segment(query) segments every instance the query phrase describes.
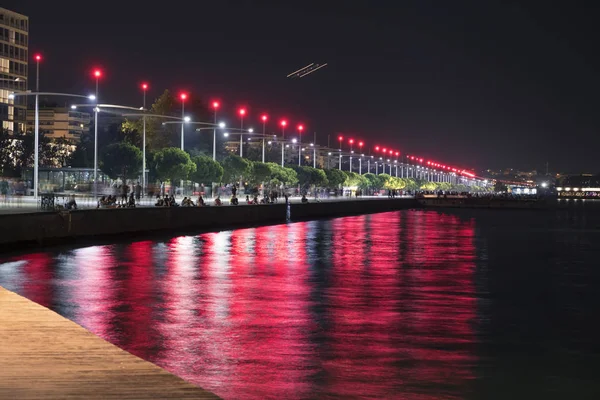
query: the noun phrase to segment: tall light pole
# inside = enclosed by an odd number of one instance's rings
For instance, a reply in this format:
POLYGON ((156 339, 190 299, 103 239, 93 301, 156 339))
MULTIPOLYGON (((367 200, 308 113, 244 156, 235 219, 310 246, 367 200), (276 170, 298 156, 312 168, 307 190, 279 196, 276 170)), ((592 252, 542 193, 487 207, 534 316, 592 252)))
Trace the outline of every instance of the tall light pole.
POLYGON ((339 144, 339 169, 341 172, 342 166, 342 145, 343 137, 341 134, 338 138, 339 144))
POLYGON ((282 148, 281 155, 281 166, 284 167, 285 157, 285 129, 287 125, 287 121, 285 119, 280 122, 280 123, 282 130, 282 137, 281 150, 282 148))
POLYGON ((215 127, 213 130, 213 160, 216 161, 216 133, 217 117, 217 113, 219 106, 220 108, 220 103, 217 101, 213 101, 212 105, 214 112, 214 121, 215 127))
POLYGON ((185 100, 186 102, 188 96, 187 93, 181 93, 180 96, 182 107, 181 120, 182 118, 181 131, 181 149, 183 152, 184 148, 184 128, 185 124, 183 123, 185 119, 184 113, 185 109, 185 100))
POLYGON ((143 137, 142 150, 143 154, 142 177, 142 194, 146 193, 145 192, 146 186, 146 178, 145 174, 146 170, 146 115, 146 93, 149 87, 148 83, 142 83, 141 87, 143 92, 143 110, 144 114, 143 119, 143 137))
POLYGON ((351 153, 349 160, 349 171, 352 172, 352 159, 353 149, 354 139, 350 138, 352 139, 349 139, 350 149, 350 155, 351 153))
POLYGON ((246 109, 242 107, 242 108, 239 109, 239 113, 241 121, 240 136, 240 157, 243 157, 243 131, 244 121, 244 117, 246 114, 246 109))
POLYGON ((261 116, 261 120, 263 125, 262 137, 263 135, 262 142, 262 162, 265 163, 265 138, 266 124, 268 117, 265 113, 261 116))
POLYGON ((298 165, 301 166, 301 157, 302 159, 301 153, 302 147, 301 143, 301 139, 302 131, 304 130, 304 126, 301 124, 297 126, 299 136, 298 147, 298 165))
POLYGON ((316 132, 314 132, 314 142, 310 145, 313 146, 313 168, 316 168, 316 146, 317 148, 316 139, 316 132))
MULTIPOLYGON (((39 174, 39 95, 35 94, 35 115, 34 138, 34 199, 37 200, 38 198, 39 174)), ((39 72, 40 62, 42 58, 40 54, 36 54, 34 58, 36 62, 36 92, 39 92, 39 72)))
POLYGON ((98 120, 99 106, 98 108, 99 100, 99 96, 98 92, 99 84, 99 80, 102 75, 102 71, 99 69, 95 69, 93 73, 96 83, 96 91, 95 93, 96 107, 94 107, 94 192, 94 200, 97 196, 97 171, 98 139, 98 120))
POLYGON ((362 157, 364 157, 364 154, 362 154, 362 149, 364 145, 364 142, 360 141, 358 144, 359 148, 359 152, 361 153, 361 157, 359 159, 359 175, 362 175, 362 157))

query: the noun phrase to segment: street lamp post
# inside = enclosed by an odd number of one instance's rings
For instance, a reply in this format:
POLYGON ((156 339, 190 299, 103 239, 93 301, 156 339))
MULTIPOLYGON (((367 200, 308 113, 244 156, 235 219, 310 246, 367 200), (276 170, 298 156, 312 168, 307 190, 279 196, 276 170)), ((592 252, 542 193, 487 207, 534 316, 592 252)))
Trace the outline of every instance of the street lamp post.
POLYGON ((352 158, 353 151, 353 147, 354 139, 350 138, 352 139, 349 139, 350 146, 350 150, 349 167, 349 171, 352 172, 352 164, 353 156, 352 158))
POLYGON ((246 114, 246 110, 245 108, 241 108, 239 109, 239 113, 241 120, 241 124, 240 133, 241 131, 240 138, 240 157, 243 157, 243 133, 244 117, 246 114))
POLYGON ((286 120, 282 120, 280 124, 281 124, 282 130, 282 139, 281 150, 282 148, 281 155, 281 166, 284 167, 285 157, 285 127, 287 126, 287 122, 286 120))
POLYGON ((364 142, 360 141, 358 144, 359 148, 359 153, 360 151, 361 156, 359 159, 359 175, 362 175, 362 157, 364 157, 364 154, 362 154, 362 149, 364 145, 364 142))
POLYGON ((343 136, 340 135, 338 138, 339 144, 339 168, 338 168, 341 172, 342 166, 342 146, 343 136))
POLYGON ((264 113, 261 117, 262 122, 263 126, 263 130, 262 135, 263 133, 262 144, 262 162, 265 163, 265 138, 266 122, 268 118, 269 117, 265 114, 264 113))
MULTIPOLYGON (((38 199, 39 173, 39 96, 37 93, 35 96, 35 115, 34 138, 34 193, 34 199, 37 200, 38 199)), ((34 56, 36 63, 36 92, 39 92, 39 68, 42 55, 38 54, 34 56)))
MULTIPOLYGON (((183 123, 185 120, 184 112, 185 110, 185 102, 188 96, 187 93, 181 93, 180 96, 181 101, 182 105, 182 112, 181 117, 182 121, 181 128, 181 150, 184 151, 184 132, 185 124, 183 123)), ((181 179, 180 182, 180 187, 182 190, 182 195, 183 193, 183 179, 181 179)))
POLYGON ((301 147, 302 149, 301 141, 301 137, 304 126, 302 125, 298 125, 299 140, 298 145, 298 166, 301 166, 301 147))
POLYGON ((212 106, 214 110, 214 121, 215 127, 213 130, 213 160, 216 161, 216 133, 217 117, 217 113, 219 106, 220 108, 220 103, 217 101, 213 101, 212 106))
POLYGON ((142 151, 143 155, 142 176, 142 194, 145 194, 146 186, 146 178, 145 174, 146 170, 146 114, 145 116, 146 110, 146 93, 148 89, 149 85, 146 83, 142 83, 141 87, 143 92, 143 109, 144 113, 143 120, 143 136, 142 151))
POLYGON ((94 107, 94 191, 93 189, 94 199, 98 198, 97 197, 97 157, 98 153, 97 149, 98 145, 98 116, 99 110, 98 105, 99 99, 98 97, 99 79, 102 75, 102 70, 96 69, 93 73, 96 83, 96 91, 95 93, 96 107, 94 107))

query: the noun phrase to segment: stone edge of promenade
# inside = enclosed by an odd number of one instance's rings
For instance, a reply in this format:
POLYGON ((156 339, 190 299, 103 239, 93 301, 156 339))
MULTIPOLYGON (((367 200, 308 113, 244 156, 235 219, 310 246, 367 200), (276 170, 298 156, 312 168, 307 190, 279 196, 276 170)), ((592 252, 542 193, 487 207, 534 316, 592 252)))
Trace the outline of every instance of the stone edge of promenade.
MULTIPOLYGON (((208 207, 202 208, 153 208, 82 210, 67 212, 42 212, 26 214, 8 214, 0 215, 0 224, 3 228, 0 234, 0 247, 15 244, 66 242, 78 237, 104 236, 147 233, 161 231, 194 230, 216 230, 243 225, 281 223, 286 221, 286 204, 269 205, 208 207)), ((366 200, 296 204, 292 204, 291 211, 292 220, 301 220, 392 211, 419 206, 415 199, 387 199, 385 200, 366 200)))
POLYGON ((143 360, 105 341, 73 322, 38 304, 0 287, 0 393, 0 399, 10 398, 21 399, 29 398, 46 399, 78 398, 85 399, 99 398, 106 399, 150 399, 169 398, 218 399, 215 395, 189 383, 153 364, 143 360))

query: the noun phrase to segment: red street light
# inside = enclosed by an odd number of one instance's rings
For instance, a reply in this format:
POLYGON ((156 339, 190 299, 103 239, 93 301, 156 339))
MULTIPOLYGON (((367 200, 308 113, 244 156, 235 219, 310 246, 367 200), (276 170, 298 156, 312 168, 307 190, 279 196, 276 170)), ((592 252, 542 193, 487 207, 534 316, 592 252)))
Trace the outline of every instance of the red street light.
POLYGON ((361 149, 364 145, 364 142, 360 141, 358 144, 361 149))
POLYGON ((262 122, 265 123, 267 121, 268 117, 266 114, 263 114, 261 117, 262 122))
POLYGON ((243 117, 246 115, 246 109, 244 108, 240 108, 239 111, 238 110, 240 116, 243 117))
POLYGON ((302 125, 298 125, 298 131, 301 132, 304 130, 304 126, 302 125))
POLYGON ((186 100, 188 96, 187 93, 181 93, 180 95, 180 99, 182 100, 183 103, 186 100))
POLYGON ((212 104, 213 109, 217 110, 220 106, 220 103, 217 101, 213 101, 212 104))
POLYGON ((97 79, 101 77, 102 75, 102 71, 99 69, 95 69, 93 72, 93 76, 97 79))
POLYGON ((148 88, 150 86, 146 83, 142 83, 141 86, 142 90, 146 91, 148 88))
POLYGON ((340 135, 338 138, 338 139, 340 142, 343 141, 343 136, 340 135))
POLYGON ((354 139, 349 139, 349 142, 351 145, 354 144, 354 139))
POLYGON ((387 153, 387 149, 385 148, 383 148, 382 151, 384 154, 387 153))
POLYGON ((36 62, 40 62, 42 58, 43 57, 39 54, 36 54, 34 57, 34 58, 36 62))
POLYGON ((287 122, 286 120, 282 120, 280 123, 281 126, 285 128, 287 126, 287 122))
POLYGON ((395 155, 398 156, 401 154, 398 152, 397 151, 395 155))
POLYGON ((379 145, 378 147, 377 145, 375 148, 375 151, 379 151, 380 149, 379 145))

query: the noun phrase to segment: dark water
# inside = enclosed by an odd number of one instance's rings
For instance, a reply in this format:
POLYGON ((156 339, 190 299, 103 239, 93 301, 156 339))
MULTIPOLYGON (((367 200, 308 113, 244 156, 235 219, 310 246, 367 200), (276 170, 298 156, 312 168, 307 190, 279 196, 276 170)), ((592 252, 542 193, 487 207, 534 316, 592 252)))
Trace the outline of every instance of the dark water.
POLYGON ((113 343, 227 399, 386 398, 410 399, 513 398, 600 398, 600 328, 600 211, 580 206, 557 212, 464 210, 448 213, 433 211, 404 211, 179 237, 69 249, 58 249, 0 258, 0 284, 54 310, 113 343))

